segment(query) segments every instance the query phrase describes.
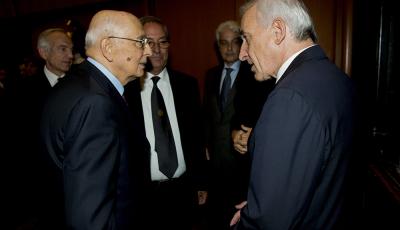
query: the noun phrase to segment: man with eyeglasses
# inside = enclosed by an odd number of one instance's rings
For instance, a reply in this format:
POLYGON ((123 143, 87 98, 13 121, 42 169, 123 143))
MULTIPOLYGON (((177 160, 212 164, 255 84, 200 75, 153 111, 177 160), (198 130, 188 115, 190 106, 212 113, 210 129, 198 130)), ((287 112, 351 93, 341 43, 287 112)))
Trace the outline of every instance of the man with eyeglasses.
POLYGON ((249 158, 247 154, 247 139, 258 118, 263 104, 274 83, 272 80, 261 83, 255 80, 248 64, 239 60, 239 53, 242 42, 240 35, 240 25, 235 21, 229 20, 221 23, 216 30, 216 40, 222 63, 208 70, 205 78, 204 111, 206 122, 206 143, 210 166, 209 191, 208 201, 210 225, 217 229, 229 229, 229 222, 236 209, 234 205, 246 198, 247 184, 247 179, 249 172, 249 158), (235 150, 233 145, 238 145, 241 149, 235 150), (232 143, 231 134, 232 134, 236 142, 232 143))
POLYGON ((134 15, 124 11, 103 10, 95 14, 90 23, 85 40, 86 53, 88 58, 82 63, 65 80, 58 83, 54 89, 44 109, 41 126, 41 136, 44 149, 50 157, 55 167, 63 173, 60 179, 64 190, 65 229, 85 230, 106 229, 114 229, 118 230, 135 229, 137 225, 143 224, 141 215, 145 182, 149 181, 148 169, 145 164, 146 155, 148 151, 148 143, 144 135, 138 131, 140 126, 138 121, 133 120, 123 96, 124 85, 136 78, 143 76, 147 57, 152 54, 140 22, 134 15))
MULTIPOLYGON (((152 182, 148 189, 148 198, 145 212, 149 218, 146 229, 192 229, 192 222, 196 201, 197 191, 200 191, 199 183, 201 165, 205 160, 205 154, 201 139, 201 132, 200 99, 197 79, 175 71, 167 67, 168 57, 168 49, 170 45, 169 35, 165 24, 158 18, 151 16, 140 18, 153 53, 148 57, 150 66, 142 85, 136 80, 126 86, 125 96, 132 111, 141 111, 135 115, 144 121, 144 129, 151 148, 148 164, 150 168, 152 182), (168 149, 168 154, 164 154, 164 149, 168 149), (160 100, 163 105, 158 108, 160 100), (162 118, 161 126, 158 122, 162 118)), ((199 195, 204 195, 205 191, 201 191, 199 195)))

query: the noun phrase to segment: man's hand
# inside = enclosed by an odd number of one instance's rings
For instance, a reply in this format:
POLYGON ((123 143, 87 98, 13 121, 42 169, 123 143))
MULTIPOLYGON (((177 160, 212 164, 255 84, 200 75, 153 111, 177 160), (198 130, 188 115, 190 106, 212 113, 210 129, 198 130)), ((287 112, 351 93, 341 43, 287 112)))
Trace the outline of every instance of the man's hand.
POLYGON ((245 154, 247 151, 247 146, 249 137, 252 130, 252 128, 241 125, 241 130, 234 130, 232 131, 232 135, 233 145, 235 150, 242 154, 245 154))
POLYGON ((230 222, 230 226, 236 225, 240 220, 240 213, 242 208, 247 205, 247 201, 243 201, 243 202, 237 205, 235 205, 235 208, 239 210, 234 214, 234 215, 231 221, 230 222))

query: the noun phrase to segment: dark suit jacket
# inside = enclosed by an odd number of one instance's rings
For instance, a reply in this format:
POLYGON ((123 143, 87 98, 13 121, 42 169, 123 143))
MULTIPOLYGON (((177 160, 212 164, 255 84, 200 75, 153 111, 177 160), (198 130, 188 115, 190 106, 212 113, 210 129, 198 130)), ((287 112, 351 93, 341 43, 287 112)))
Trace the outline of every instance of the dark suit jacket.
MULTIPOLYGON (((187 75, 170 69, 168 69, 169 78, 173 94, 175 107, 181 140, 184 157, 186 165, 186 171, 185 176, 189 177, 189 181, 195 182, 191 186, 195 186, 195 190, 202 189, 204 181, 202 173, 202 169, 205 159, 204 147, 202 137, 202 126, 199 88, 197 80, 193 77, 187 75)), ((141 86, 139 81, 135 81, 127 84, 125 88, 125 97, 135 117, 140 119, 144 125, 143 110, 140 92, 141 86)), ((142 129, 145 133, 143 125, 142 129)), ((150 158, 148 164, 150 166, 150 158)))
POLYGON ((16 221, 18 225, 31 219, 35 219, 36 224, 42 228, 46 229, 56 228, 62 215, 62 209, 60 205, 55 205, 61 203, 61 196, 56 184, 50 178, 57 175, 51 172, 49 161, 45 158, 40 150, 39 143, 39 127, 43 106, 52 88, 42 69, 35 75, 20 79, 13 85, 8 99, 10 116, 9 123, 10 146, 13 152, 11 162, 16 173, 14 190, 12 194, 16 211, 15 216, 21 219, 16 221))
POLYGON ((253 78, 253 74, 246 63, 242 63, 240 67, 239 72, 233 84, 229 94, 226 107, 224 111, 221 111, 220 106, 220 90, 221 74, 223 70, 223 66, 217 66, 207 71, 205 79, 205 90, 203 103, 205 120, 206 122, 206 144, 212 161, 219 165, 221 161, 225 161, 230 168, 233 165, 229 165, 229 159, 233 160, 231 140, 231 124, 233 116, 235 113, 234 101, 238 88, 243 89, 245 88, 240 88, 243 82, 247 82, 253 78))
POLYGON ((45 149, 57 165, 61 168, 63 173, 65 206, 67 228, 80 229, 130 229, 140 221, 139 217, 141 189, 148 178, 148 171, 145 167, 144 160, 148 155, 148 144, 141 133, 135 133, 136 124, 132 121, 126 104, 122 97, 108 79, 95 67, 85 60, 68 79, 56 85, 44 109, 41 127, 41 133, 45 149))
POLYGON ((241 220, 238 224, 238 229, 332 229, 340 214, 343 195, 344 183, 351 147, 353 127, 353 85, 351 79, 347 76, 328 60, 321 48, 317 45, 310 48, 299 54, 290 65, 269 96, 254 130, 250 145, 250 152, 252 156, 251 174, 247 206, 241 211, 241 220))
POLYGON ((14 94, 13 98, 14 100, 12 106, 15 106, 15 118, 17 125, 20 125, 18 132, 23 135, 23 139, 28 142, 23 148, 31 149, 34 144, 36 150, 38 143, 38 133, 39 127, 43 106, 52 88, 43 70, 34 75, 21 80, 15 87, 13 94, 14 94))

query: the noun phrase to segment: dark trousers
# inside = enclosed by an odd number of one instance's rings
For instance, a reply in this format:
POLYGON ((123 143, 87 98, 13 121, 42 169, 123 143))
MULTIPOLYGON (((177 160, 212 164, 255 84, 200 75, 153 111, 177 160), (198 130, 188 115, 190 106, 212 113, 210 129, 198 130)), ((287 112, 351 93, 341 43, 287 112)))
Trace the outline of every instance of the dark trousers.
POLYGON ((164 229, 185 230, 191 230, 194 216, 194 193, 187 178, 183 176, 182 178, 175 179, 159 182, 152 182, 146 196, 148 200, 146 207, 146 215, 147 229, 152 230, 164 229))

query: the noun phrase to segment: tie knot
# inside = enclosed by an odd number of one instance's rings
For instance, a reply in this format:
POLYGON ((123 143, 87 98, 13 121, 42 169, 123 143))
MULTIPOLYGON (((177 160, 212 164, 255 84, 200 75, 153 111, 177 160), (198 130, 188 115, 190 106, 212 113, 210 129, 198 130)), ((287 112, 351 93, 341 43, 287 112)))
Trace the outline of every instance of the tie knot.
POLYGON ((230 75, 230 73, 234 70, 231 68, 225 68, 226 70, 226 75, 230 75))
POLYGON ((160 79, 160 77, 156 76, 154 76, 150 79, 152 80, 154 85, 157 85, 157 83, 160 79))

